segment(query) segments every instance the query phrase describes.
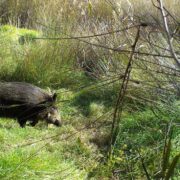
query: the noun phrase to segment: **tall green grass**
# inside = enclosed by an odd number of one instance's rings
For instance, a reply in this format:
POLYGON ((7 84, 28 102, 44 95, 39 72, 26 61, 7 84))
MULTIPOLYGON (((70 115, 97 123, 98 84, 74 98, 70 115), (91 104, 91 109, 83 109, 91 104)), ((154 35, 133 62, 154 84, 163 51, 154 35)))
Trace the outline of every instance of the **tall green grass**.
POLYGON ((1 27, 0 35, 1 37, 1 48, 2 50, 0 56, 1 62, 0 79, 8 81, 24 81, 40 85, 40 86, 59 87, 64 87, 67 85, 71 85, 76 84, 76 80, 83 80, 83 72, 79 71, 73 70, 75 68, 74 61, 76 52, 76 48, 77 42, 71 43, 68 41, 59 42, 57 41, 42 41, 33 39, 41 34, 32 30, 23 29, 19 29, 12 26, 6 26, 1 27))

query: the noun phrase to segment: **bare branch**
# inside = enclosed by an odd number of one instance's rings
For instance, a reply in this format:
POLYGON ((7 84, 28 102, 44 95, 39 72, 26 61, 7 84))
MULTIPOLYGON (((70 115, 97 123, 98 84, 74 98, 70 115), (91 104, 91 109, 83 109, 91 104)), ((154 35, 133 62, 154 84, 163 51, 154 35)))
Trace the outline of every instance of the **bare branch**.
POLYGON ((123 104, 124 100, 123 102, 126 92, 128 83, 130 78, 130 74, 132 69, 132 63, 134 58, 134 54, 136 47, 140 34, 140 27, 142 26, 139 26, 137 32, 134 42, 132 46, 132 51, 130 55, 128 64, 126 70, 124 74, 123 81, 121 85, 116 104, 114 112, 112 125, 111 132, 111 139, 110 144, 109 155, 113 154, 112 153, 112 147, 114 144, 116 140, 116 137, 119 131, 119 127, 120 117, 119 117, 121 114, 123 104), (120 108, 120 112, 119 110, 120 108))
POLYGON ((168 25, 167 18, 166 13, 165 15, 165 10, 163 4, 163 0, 158 0, 161 14, 162 15, 163 23, 167 38, 167 41, 169 45, 169 49, 173 58, 175 61, 175 62, 180 69, 180 63, 178 58, 174 50, 173 45, 171 39, 171 37, 168 25))

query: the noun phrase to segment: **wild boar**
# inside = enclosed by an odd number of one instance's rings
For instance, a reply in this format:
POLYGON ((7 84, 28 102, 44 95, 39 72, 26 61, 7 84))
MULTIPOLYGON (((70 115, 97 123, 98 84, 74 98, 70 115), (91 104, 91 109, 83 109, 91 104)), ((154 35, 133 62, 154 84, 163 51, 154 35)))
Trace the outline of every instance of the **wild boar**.
POLYGON ((58 109, 55 105, 57 94, 55 93, 51 95, 40 88, 31 84, 22 82, 0 82, 0 117, 4 117, 17 119, 18 122, 21 127, 25 127, 27 121, 30 121, 30 126, 35 126, 38 122, 40 120, 44 120, 49 124, 53 124, 57 126, 61 126, 61 118, 58 109))

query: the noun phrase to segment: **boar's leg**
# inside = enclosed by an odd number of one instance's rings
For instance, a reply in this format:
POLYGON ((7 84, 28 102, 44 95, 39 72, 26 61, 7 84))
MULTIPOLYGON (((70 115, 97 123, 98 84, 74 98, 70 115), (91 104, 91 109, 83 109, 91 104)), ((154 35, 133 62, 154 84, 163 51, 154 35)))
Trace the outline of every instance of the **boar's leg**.
POLYGON ((18 119, 18 124, 19 122, 20 127, 23 127, 21 128, 25 127, 26 123, 27 120, 23 119, 18 119))

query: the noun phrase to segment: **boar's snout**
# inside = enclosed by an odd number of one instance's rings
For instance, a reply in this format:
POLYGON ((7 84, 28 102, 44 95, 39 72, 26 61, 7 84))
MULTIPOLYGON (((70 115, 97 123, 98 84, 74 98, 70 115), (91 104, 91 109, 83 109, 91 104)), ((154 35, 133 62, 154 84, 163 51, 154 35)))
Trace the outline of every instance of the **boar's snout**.
POLYGON ((54 125, 58 126, 58 127, 62 126, 62 123, 58 120, 57 119, 54 123, 54 125))

